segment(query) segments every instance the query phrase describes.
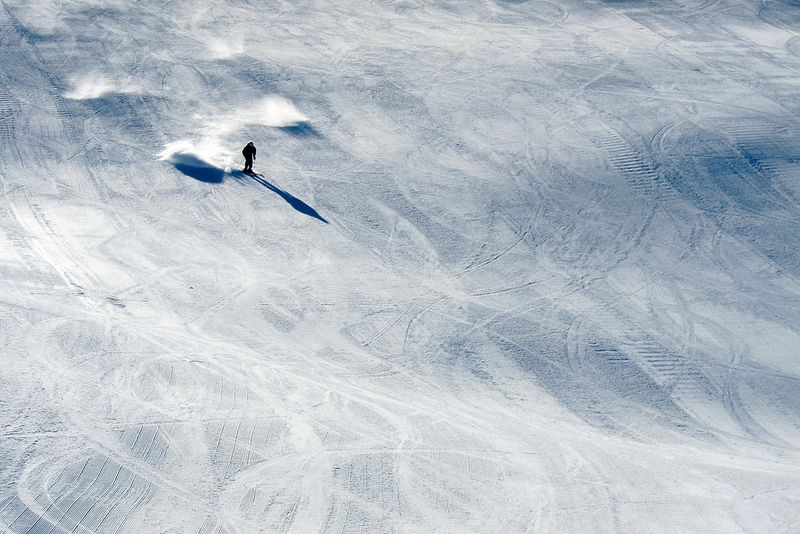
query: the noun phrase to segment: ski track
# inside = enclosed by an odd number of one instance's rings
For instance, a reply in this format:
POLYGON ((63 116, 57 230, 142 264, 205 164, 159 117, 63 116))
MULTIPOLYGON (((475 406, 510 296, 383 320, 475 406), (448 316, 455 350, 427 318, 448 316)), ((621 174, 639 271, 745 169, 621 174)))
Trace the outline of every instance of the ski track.
POLYGON ((68 2, 5 0, 0 11, 0 264, 0 531, 13 533, 464 532, 794 532, 800 517, 800 406, 800 284, 800 138, 798 6, 792 3, 701 0, 675 3, 518 1, 412 2, 265 2, 256 10, 240 2, 68 2), (308 125, 280 128, 254 111, 270 95, 286 98, 311 119, 308 125), (182 167, 155 157, 167 144, 190 138, 209 169, 182 167), (251 138, 259 148, 258 181, 235 172, 239 147, 251 138))

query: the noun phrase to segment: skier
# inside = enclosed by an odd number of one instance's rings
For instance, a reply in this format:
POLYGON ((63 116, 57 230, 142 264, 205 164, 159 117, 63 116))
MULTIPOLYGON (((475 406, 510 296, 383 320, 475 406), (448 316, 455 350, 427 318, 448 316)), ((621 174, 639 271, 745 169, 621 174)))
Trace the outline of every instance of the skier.
POLYGON ((245 158, 245 165, 243 171, 245 173, 253 173, 252 164, 253 166, 253 161, 256 157, 256 148, 253 143, 254 142, 249 142, 242 151, 242 153, 245 158))

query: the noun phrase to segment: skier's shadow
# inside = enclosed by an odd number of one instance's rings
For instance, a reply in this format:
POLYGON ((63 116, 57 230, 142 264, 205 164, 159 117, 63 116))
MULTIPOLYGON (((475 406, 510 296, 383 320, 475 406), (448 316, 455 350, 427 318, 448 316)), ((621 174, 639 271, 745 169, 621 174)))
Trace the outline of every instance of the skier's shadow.
POLYGON ((319 214, 316 210, 300 199, 270 183, 261 175, 253 173, 245 173, 241 171, 232 171, 231 175, 239 179, 245 179, 249 178, 253 180, 278 195, 297 211, 303 214, 316 219, 324 223, 328 224, 327 220, 319 214))

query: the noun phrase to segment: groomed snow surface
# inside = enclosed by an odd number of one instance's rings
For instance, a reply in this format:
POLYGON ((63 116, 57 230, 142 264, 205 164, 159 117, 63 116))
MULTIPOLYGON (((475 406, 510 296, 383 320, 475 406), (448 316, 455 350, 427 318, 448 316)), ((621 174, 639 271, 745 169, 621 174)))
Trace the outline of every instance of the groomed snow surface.
POLYGON ((0 531, 15 533, 797 533, 800 526, 800 4, 789 0, 547 1, 3 0, 0 4, 0 471, 0 531), (250 140, 258 146, 257 177, 242 175, 240 149, 250 140))

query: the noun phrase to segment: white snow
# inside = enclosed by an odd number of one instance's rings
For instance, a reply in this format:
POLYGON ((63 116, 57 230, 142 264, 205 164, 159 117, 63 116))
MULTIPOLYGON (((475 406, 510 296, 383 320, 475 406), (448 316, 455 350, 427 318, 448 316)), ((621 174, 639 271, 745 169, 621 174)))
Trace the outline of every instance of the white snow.
POLYGON ((64 94, 65 98, 78 100, 97 99, 114 93, 121 94, 138 94, 142 92, 142 89, 134 84, 128 83, 122 83, 108 78, 101 73, 95 72, 91 73, 72 77, 72 88, 64 94))
POLYGON ((800 99, 800 7, 791 1, 699 0, 668 2, 429 1, 321 2, 5 0, 0 5, 0 526, 2 532, 585 533, 792 533, 800 530, 800 99), (248 140, 258 147, 255 178, 237 172, 248 140))

